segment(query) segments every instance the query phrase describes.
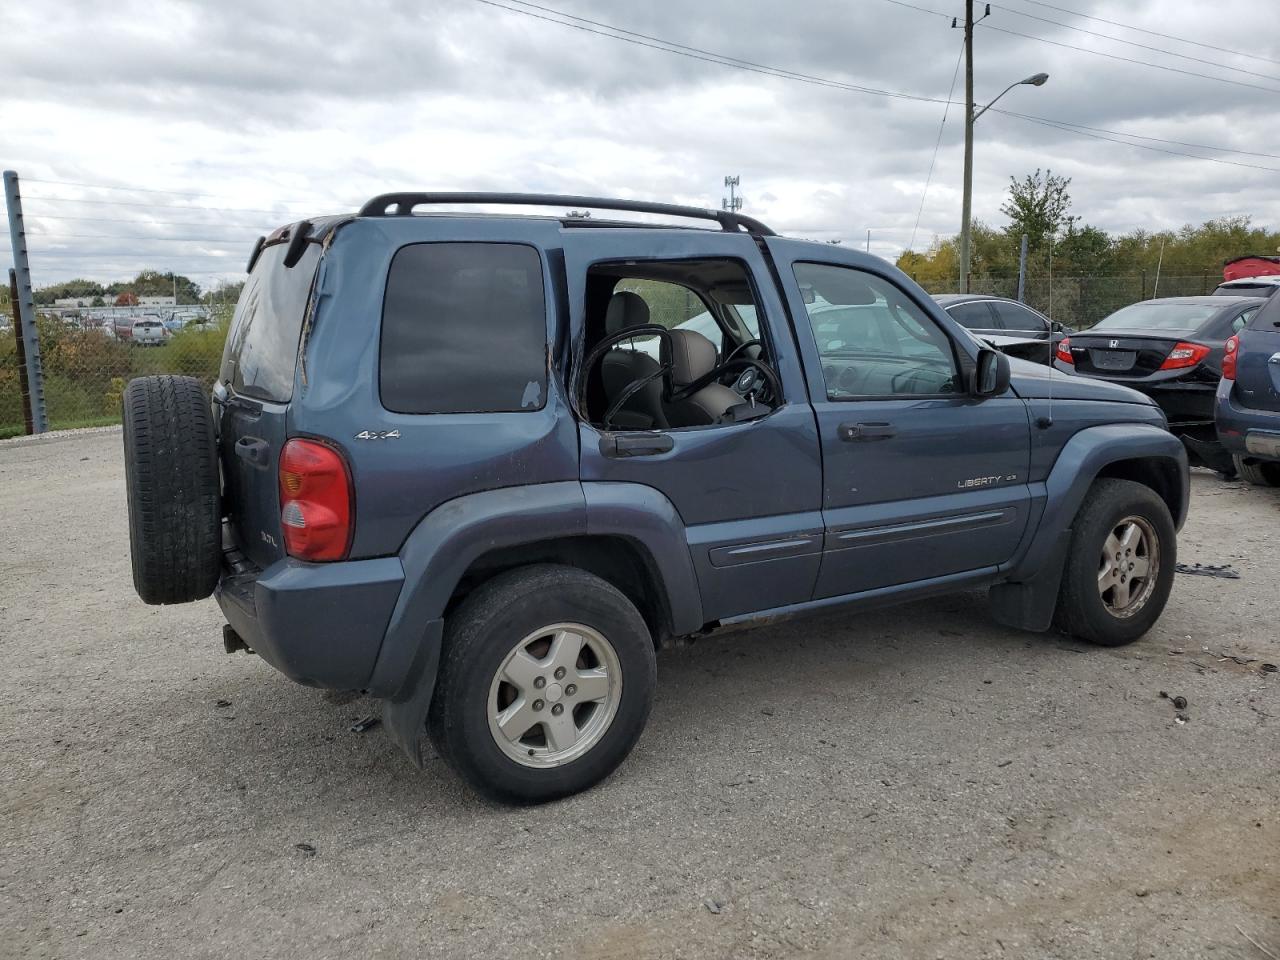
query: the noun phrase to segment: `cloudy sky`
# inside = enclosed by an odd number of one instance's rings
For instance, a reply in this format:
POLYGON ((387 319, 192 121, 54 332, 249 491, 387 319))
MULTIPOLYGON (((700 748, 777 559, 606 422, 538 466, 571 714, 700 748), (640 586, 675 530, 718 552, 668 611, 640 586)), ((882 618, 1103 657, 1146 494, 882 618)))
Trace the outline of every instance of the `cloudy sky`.
MULTIPOLYGON (((145 267, 183 271, 205 284, 239 273, 254 237, 300 215, 349 210, 376 193, 397 189, 481 189, 615 195, 719 206, 726 174, 741 175, 745 210, 785 233, 862 245, 892 259, 911 242, 963 39, 949 18, 964 11, 962 0, 832 0, 609 3, 598 0, 435 0, 365 3, 223 0, 205 3, 53 0, 7 6, 0 54, 0 164, 22 174, 34 278, 38 285, 74 276, 119 280, 145 267)), ((992 111, 978 122, 974 214, 995 224, 1007 179, 1046 166, 1071 177, 1076 213, 1106 230, 1163 229, 1222 215, 1250 214, 1259 225, 1280 226, 1280 32, 1256 0, 1005 0, 976 30, 976 93, 980 103, 1029 73, 1049 72, 1047 86, 1015 88, 997 108, 1052 121, 1055 126, 992 111)), ((915 239, 916 249, 959 228, 963 108, 951 107, 915 239)), ((951 96, 963 98, 963 71, 951 96)))

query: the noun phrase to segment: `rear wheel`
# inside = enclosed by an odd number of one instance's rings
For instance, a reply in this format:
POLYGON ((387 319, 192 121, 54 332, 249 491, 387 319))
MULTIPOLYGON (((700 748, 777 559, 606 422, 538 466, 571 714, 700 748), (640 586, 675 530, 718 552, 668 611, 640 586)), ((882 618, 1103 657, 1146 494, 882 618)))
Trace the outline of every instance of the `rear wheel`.
POLYGON ((130 381, 122 397, 124 454, 133 580, 139 596, 149 604, 173 604, 209 597, 218 582, 221 565, 221 517, 218 464, 209 402, 197 378, 154 375, 130 381))
POLYGON ((1280 463, 1249 459, 1235 455, 1234 460, 1238 474, 1250 484, 1275 487, 1280 485, 1280 463))
POLYGON ((428 731, 440 755, 479 792, 496 800, 523 803, 547 801, 586 789, 609 775, 631 751, 647 720, 655 688, 656 668, 652 639, 643 618, 627 598, 604 580, 576 568, 547 565, 522 568, 498 576, 476 589, 448 619, 442 662, 428 721, 428 731))
POLYGON ((1055 615, 1056 625, 1076 637, 1101 645, 1116 646, 1132 642, 1148 631, 1163 611, 1172 587, 1176 556, 1176 533, 1167 505, 1152 489, 1136 482, 1115 479, 1095 481, 1073 523, 1071 543, 1055 615))

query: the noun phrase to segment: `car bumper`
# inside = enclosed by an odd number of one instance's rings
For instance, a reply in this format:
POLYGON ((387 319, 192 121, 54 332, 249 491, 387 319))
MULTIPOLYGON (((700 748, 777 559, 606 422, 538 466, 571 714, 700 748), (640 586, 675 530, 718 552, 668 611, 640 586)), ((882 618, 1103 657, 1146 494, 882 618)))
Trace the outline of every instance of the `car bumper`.
POLYGON ((405 578, 399 558, 395 557, 335 563, 307 563, 286 557, 263 570, 244 566, 226 570, 214 594, 229 624, 255 653, 291 679, 310 686, 344 690, 367 689, 405 578))
POLYGON ((1234 395, 1235 383, 1224 379, 1216 390, 1215 419, 1219 440, 1226 449, 1233 454, 1265 460, 1280 461, 1280 412, 1263 410, 1240 405, 1234 395))
POLYGON ((1212 425, 1214 418, 1215 396, 1215 386, 1211 383, 1173 379, 1152 381, 1099 376, 1089 373, 1077 373, 1074 366, 1055 360, 1052 366, 1060 371, 1084 378, 1122 385, 1138 391, 1154 400, 1164 413, 1169 423, 1170 429, 1176 431, 1181 426, 1212 425))

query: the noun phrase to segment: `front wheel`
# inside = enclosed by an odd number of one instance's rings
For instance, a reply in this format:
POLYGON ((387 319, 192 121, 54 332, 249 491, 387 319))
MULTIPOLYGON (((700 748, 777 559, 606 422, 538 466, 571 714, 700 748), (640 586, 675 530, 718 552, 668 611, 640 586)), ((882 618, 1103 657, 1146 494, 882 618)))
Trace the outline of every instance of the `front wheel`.
POLYGON ((1072 635, 1100 645, 1117 646, 1134 641, 1148 631, 1162 613, 1171 591, 1176 562, 1176 532, 1167 505, 1152 489, 1136 482, 1107 478, 1094 482, 1073 524, 1071 542, 1055 615, 1056 626, 1072 635))
POLYGON ((479 792, 495 800, 520 803, 542 802, 584 790, 608 776, 630 752, 647 721, 656 683, 656 661, 650 631, 632 603, 609 583, 580 569, 542 564, 510 571, 478 587, 447 620, 442 662, 428 721, 428 733, 441 756, 479 792))

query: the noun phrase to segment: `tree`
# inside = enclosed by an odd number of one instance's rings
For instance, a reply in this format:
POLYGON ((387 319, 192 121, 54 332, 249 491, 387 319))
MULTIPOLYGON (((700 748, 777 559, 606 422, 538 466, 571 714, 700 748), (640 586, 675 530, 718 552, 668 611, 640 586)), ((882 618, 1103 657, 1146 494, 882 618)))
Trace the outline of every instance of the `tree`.
POLYGON ((1017 240, 1024 232, 1028 237, 1029 250, 1036 251, 1042 249, 1049 238, 1064 226, 1069 230, 1078 218, 1069 214, 1072 199, 1067 191, 1071 179, 1054 175, 1048 168, 1042 173, 1038 168, 1034 174, 1024 176, 1021 180, 1010 177, 1009 199, 1001 206, 1000 211, 1011 220, 1005 231, 1017 240))
POLYGON ((137 295, 130 291, 124 291, 117 296, 115 302, 115 306, 135 306, 139 303, 137 295))

